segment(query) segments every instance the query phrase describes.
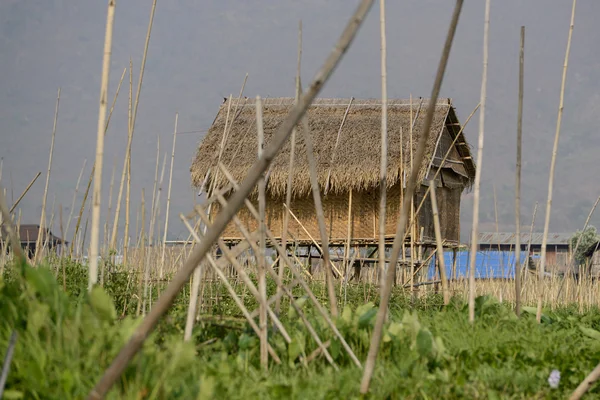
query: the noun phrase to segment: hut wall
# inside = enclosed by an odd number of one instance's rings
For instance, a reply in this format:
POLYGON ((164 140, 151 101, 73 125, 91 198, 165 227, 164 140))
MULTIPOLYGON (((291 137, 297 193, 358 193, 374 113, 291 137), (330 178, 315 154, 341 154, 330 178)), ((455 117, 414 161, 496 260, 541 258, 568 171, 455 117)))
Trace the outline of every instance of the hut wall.
MULTIPOLYGON (((379 197, 378 188, 372 190, 353 193, 352 198, 350 221, 350 237, 353 242, 377 242, 379 237, 379 197)), ((348 217, 349 193, 343 194, 329 194, 322 198, 324 216, 330 243, 344 244, 348 238, 348 217)), ((311 197, 293 200, 290 207, 300 224, 290 215, 288 227, 290 234, 288 241, 297 240, 307 242, 313 239, 320 243, 320 234, 313 201, 311 197)), ((438 204, 440 211, 442 236, 449 241, 459 241, 459 230, 460 190, 440 187, 437 192, 438 204)), ((401 206, 401 196, 400 185, 394 185, 387 191, 386 224, 385 235, 391 241, 395 234, 401 206)), ((280 199, 267 198, 266 211, 267 226, 276 238, 282 238, 284 212, 285 214, 284 200, 280 199)), ((430 199, 427 199, 418 216, 418 226, 425 226, 425 237, 435 241, 430 199)), ((258 230, 258 223, 245 207, 236 214, 250 233, 258 230)), ((223 235, 224 239, 240 239, 244 237, 232 221, 226 228, 223 235)), ((423 194, 427 188, 423 185, 415 199, 415 212, 419 205, 423 194)), ((218 207, 214 207, 213 217, 218 211, 218 207)), ((257 207, 257 200, 252 200, 253 204, 257 207)))
MULTIPOLYGON (((439 184, 436 188, 436 195, 439 217, 441 235, 446 241, 458 243, 460 240, 460 200, 462 189, 458 188, 439 187, 439 184)), ((423 240, 426 242, 436 242, 433 218, 432 203, 428 194, 417 217, 419 225, 417 235, 420 235, 420 230, 423 226, 423 240)), ((426 185, 422 185, 415 196, 415 210, 418 208, 428 188, 426 185)))

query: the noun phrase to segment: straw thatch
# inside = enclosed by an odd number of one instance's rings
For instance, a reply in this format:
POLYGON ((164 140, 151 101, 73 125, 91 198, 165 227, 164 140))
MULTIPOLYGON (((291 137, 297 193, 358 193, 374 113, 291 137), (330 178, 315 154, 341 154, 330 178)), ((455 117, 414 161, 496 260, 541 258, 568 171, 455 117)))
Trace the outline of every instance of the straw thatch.
MULTIPOLYGON (((381 148, 380 143, 381 121, 381 100, 343 99, 316 99, 307 112, 310 132, 313 138, 318 177, 321 188, 325 188, 329 174, 329 194, 347 193, 351 188, 355 193, 379 186, 381 148), (340 132, 338 145, 334 152, 338 131, 340 132), (348 108, 347 118, 341 128, 342 121, 348 108)), ((221 106, 213 124, 201 143, 191 169, 192 184, 196 187, 201 187, 209 170, 215 171, 220 147, 224 138, 224 146, 221 161, 238 181, 242 181, 249 169, 257 159, 257 141, 255 99, 233 99, 230 106, 226 100, 221 106), (227 108, 230 107, 229 120, 226 124, 227 108)), ((407 178, 410 173, 410 140, 411 108, 415 119, 412 142, 414 153, 421 134, 427 108, 427 100, 414 99, 412 104, 407 100, 388 100, 388 161, 387 184, 389 188, 401 182, 403 170, 407 178), (400 166, 402 148, 404 166, 400 166)), ((420 178, 424 179, 431 166, 439 167, 443 132, 448 131, 446 142, 455 138, 461 129, 450 99, 438 99, 430 133, 425 159, 420 169, 420 178)), ((288 176, 290 153, 290 141, 288 141, 272 162, 268 175, 267 192, 272 199, 285 197, 288 176)), ((298 126, 292 191, 295 199, 310 196, 310 176, 301 126, 298 126)), ((470 186, 475 174, 475 166, 464 137, 459 137, 456 142, 455 161, 442 167, 454 171, 455 184, 464 188, 470 186)), ((294 98, 263 99, 265 142, 266 147, 294 104, 294 98)), ((216 187, 226 186, 226 178, 217 173, 216 187)), ((211 174, 208 183, 212 180, 215 174, 211 174)))

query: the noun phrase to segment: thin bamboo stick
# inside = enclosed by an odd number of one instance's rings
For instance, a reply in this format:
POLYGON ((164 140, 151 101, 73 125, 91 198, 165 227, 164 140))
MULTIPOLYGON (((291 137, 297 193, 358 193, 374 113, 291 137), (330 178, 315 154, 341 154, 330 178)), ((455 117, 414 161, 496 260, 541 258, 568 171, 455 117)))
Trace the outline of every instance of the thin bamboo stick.
MULTIPOLYGON (((380 199, 379 222, 379 267, 381 279, 381 286, 383 289, 386 254, 385 253, 386 199, 387 189, 387 166, 388 162, 387 157, 388 146, 387 131, 387 72, 386 49, 385 14, 385 0, 380 0, 380 20, 381 42, 381 80, 382 102, 381 127, 381 146, 380 169, 380 199)), ((387 267, 396 269, 396 265, 390 265, 387 267)))
MULTIPOLYGON (((34 258, 34 264, 37 264, 40 260, 41 255, 40 248, 42 244, 42 236, 46 223, 46 204, 52 163, 55 139, 56 130, 59 108, 61 88, 58 88, 57 98, 56 101, 54 118, 52 136, 46 180, 43 198, 42 201, 42 208, 39 227, 38 234, 36 241, 36 248, 34 258)), ((45 237, 48 235, 43 235, 45 237)))
POLYGON ((129 242, 129 233, 130 211, 130 200, 131 178, 131 145, 133 133, 132 118, 132 110, 133 106, 132 93, 132 61, 130 56, 129 73, 129 91, 128 114, 128 145, 126 150, 127 180, 125 207, 125 223, 123 243, 123 264, 127 265, 128 250, 129 242))
POLYGON ((108 205, 107 213, 105 221, 104 238, 104 251, 106 254, 110 250, 109 243, 110 245, 108 234, 108 222, 110 218, 112 210, 112 201, 114 185, 114 181, 117 164, 117 160, 115 155, 114 159, 109 190, 108 205))
MULTIPOLYGON (((258 184, 259 200, 259 227, 260 245, 257 253, 258 259, 258 298, 260 306, 259 312, 260 346, 260 354, 261 366, 265 372, 268 368, 268 358, 267 345, 268 341, 267 332, 267 310, 266 303, 267 299, 266 288, 266 253, 265 225, 266 203, 266 185, 264 175, 259 178, 258 184)), ((264 142, 263 116, 262 103, 260 96, 256 96, 256 119, 258 139, 258 158, 262 157, 264 142)))
POLYGON ((11 214, 21 201, 41 174, 39 171, 36 175, 30 182, 26 188, 9 210, 9 214, 11 214))
POLYGON ((543 282, 546 259, 546 251, 547 239, 549 228, 552 202, 555 166, 564 105, 564 95, 566 83, 566 77, 573 30, 574 30, 574 24, 576 4, 576 0, 573 0, 571 18, 569 31, 566 51, 564 60, 562 78, 560 93, 559 107, 557 119, 555 136, 551 161, 548 186, 548 195, 545 220, 544 231, 542 242, 540 266, 539 271, 538 298, 536 319, 540 324, 542 311, 544 290, 543 282))
MULTIPOLYGON (((80 209, 78 217, 75 228, 73 243, 74 244, 79 231, 79 229, 86 203, 94 176, 95 175, 96 163, 94 162, 91 169, 87 187, 84 196, 80 209)), ((121 84, 125 74, 125 70, 124 70, 116 90, 113 100, 104 128, 104 135, 106 135, 108 128, 112 115, 117 98, 120 90, 121 84)), ((72 244, 70 251, 71 257, 73 252, 73 246, 72 244)))
MULTIPOLYGON (((118 228, 118 224, 120 217, 120 210, 122 202, 122 198, 125 179, 127 175, 131 152, 130 152, 133 136, 133 131, 130 126, 131 116, 131 101, 129 101, 128 106, 128 139, 125 153, 121 178, 115 213, 110 240, 110 249, 114 250, 116 246, 118 228)), ((131 72, 130 75, 130 85, 129 98, 131 99, 131 72)), ((131 64, 131 58, 130 60, 130 66, 131 64)))
POLYGON ((489 37, 490 7, 490 0, 486 0, 484 28, 483 61, 483 70, 481 88, 481 100, 480 98, 481 109, 479 115, 479 127, 477 165, 474 188, 473 214, 473 218, 471 240, 471 248, 469 268, 469 321, 473 324, 475 316, 475 269, 476 255, 477 253, 479 214, 480 187, 484 141, 485 109, 487 94, 488 45, 489 37))
POLYGON ((522 122, 523 108, 524 78, 524 53, 525 27, 521 25, 520 36, 519 71, 518 115, 517 122, 517 149, 515 195, 516 236, 515 247, 515 311, 517 316, 520 316, 521 308, 521 270, 520 266, 521 244, 520 210, 521 192, 521 165, 522 143, 522 122))
POLYGON ((184 265, 173 278, 146 318, 139 325, 127 344, 123 347, 96 385, 87 396, 89 400, 101 399, 114 384, 128 364, 131 359, 139 350, 151 331, 172 304, 180 290, 186 283, 200 261, 204 259, 209 250, 226 226, 243 204, 248 194, 252 191, 260 176, 268 167, 271 162, 291 133, 293 127, 298 123, 305 113, 308 107, 321 90, 351 44, 371 7, 374 0, 362 0, 323 66, 318 72, 307 93, 300 98, 298 104, 293 107, 284 121, 279 127, 264 152, 264 157, 258 160, 248 172, 240 187, 229 199, 228 206, 218 214, 210 230, 206 232, 204 239, 190 256, 184 265))
MULTIPOLYGON (((286 193, 286 204, 289 209, 291 203, 293 179, 293 173, 295 158, 296 134, 296 129, 294 128, 291 135, 290 142, 290 160, 286 193)), ((297 71, 295 93, 295 103, 297 103, 300 95, 301 81, 301 67, 302 45, 302 21, 299 21, 298 34, 298 40, 297 71)), ((283 220, 282 239, 282 247, 287 250, 287 241, 289 222, 289 214, 284 212, 283 220)), ((279 279, 283 282, 284 272, 284 263, 280 262, 278 273, 279 279)), ((281 303, 278 297, 275 308, 277 314, 279 314, 281 310, 281 303)), ((278 285, 277 290, 277 294, 281 293, 281 289, 278 285)))
POLYGON ((165 219, 165 223, 164 227, 162 249, 160 269, 159 277, 162 279, 164 275, 165 250, 168 228, 171 194, 172 182, 175 153, 176 140, 178 123, 178 113, 176 113, 175 118, 173 138, 173 144, 172 149, 170 169, 169 182, 167 194, 167 198, 165 219))
POLYGON ((440 225, 435 188, 435 180, 430 180, 431 195, 431 199, 435 233, 436 237, 438 264, 443 293, 444 305, 448 305, 450 300, 450 296, 444 258, 444 251, 442 241, 440 225))
MULTIPOLYGON (((463 0, 457 0, 456 3, 437 72, 424 124, 423 133, 419 140, 415 161, 416 166, 420 166, 424 158, 425 148, 430 132, 433 115, 440 90, 452 43, 458 22, 459 16, 462 8, 463 0)), ((387 270, 386 279, 381 295, 379 309, 377 315, 362 379, 360 393, 367 394, 373 373, 382 335, 383 325, 386 318, 391 290, 394 267, 387 270)), ((406 229, 409 205, 415 191, 419 168, 413 168, 408 183, 406 194, 398 223, 390 259, 390 265, 396 265, 406 229)))

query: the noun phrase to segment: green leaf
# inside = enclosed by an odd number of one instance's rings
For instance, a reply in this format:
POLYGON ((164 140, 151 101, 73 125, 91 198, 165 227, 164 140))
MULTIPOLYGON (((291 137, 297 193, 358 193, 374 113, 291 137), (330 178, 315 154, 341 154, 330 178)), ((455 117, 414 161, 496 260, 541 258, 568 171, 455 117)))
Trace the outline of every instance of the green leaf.
POLYGON ((337 359, 341 351, 341 342, 336 338, 331 340, 331 344, 329 348, 329 351, 331 355, 334 360, 337 359))
POLYGON ((430 354, 433 348, 433 339, 431 333, 425 329, 421 329, 417 335, 416 343, 418 352, 422 356, 426 356, 430 354))
POLYGON ((116 311, 113 302, 112 298, 106 293, 102 287, 98 286, 94 286, 90 294, 90 303, 93 309, 98 315, 102 320, 113 322, 116 318, 116 311))
POLYGON ((288 359, 290 366, 292 366, 297 357, 303 352, 303 345, 297 337, 293 337, 288 347, 288 359))
POLYGON ((46 304, 40 303, 36 301, 31 301, 29 308, 29 314, 27 318, 27 330, 34 335, 38 334, 40 329, 47 324, 50 313, 50 307, 46 304))
MULTIPOLYGON (((295 320, 299 318, 299 316, 296 311, 294 307, 290 304, 288 312, 289 318, 291 320, 295 320)), ((303 306, 309 297, 306 295, 295 300, 294 302, 299 309, 302 309, 303 306)))
POLYGON ((20 399, 24 398, 24 396, 23 392, 15 390, 5 390, 2 398, 8 400, 20 399))
POLYGON ((582 333, 587 336, 593 339, 600 340, 600 332, 594 329, 585 327, 586 326, 580 325, 579 324, 579 328, 582 333))
POLYGON ((377 309, 375 308, 371 308, 364 313, 360 316, 358 321, 358 325, 360 329, 363 329, 370 325, 371 322, 376 315, 377 313, 377 309))
POLYGON ((25 277, 27 282, 32 289, 43 296, 47 296, 55 288, 56 282, 52 273, 49 269, 45 268, 39 268, 35 269, 28 267, 25 271, 25 277))
POLYGON ((352 321, 352 311, 349 305, 345 305, 344 309, 341 316, 342 320, 348 323, 351 323, 352 321))
POLYGON ((241 350, 246 350, 251 348, 254 347, 257 341, 257 338, 253 336, 250 336, 244 333, 239 337, 238 341, 238 345, 241 350))

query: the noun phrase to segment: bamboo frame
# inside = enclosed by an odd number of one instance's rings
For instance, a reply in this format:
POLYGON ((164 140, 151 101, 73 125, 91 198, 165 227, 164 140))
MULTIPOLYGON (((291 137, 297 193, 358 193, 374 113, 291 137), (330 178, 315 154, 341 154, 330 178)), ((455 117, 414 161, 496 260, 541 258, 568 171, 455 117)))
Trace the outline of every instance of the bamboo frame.
POLYGON ((448 287, 448 280, 446 274, 443 245, 442 242, 436 195, 435 188, 435 181, 431 179, 430 183, 431 191, 431 199, 433 216, 435 233, 436 237, 438 266, 443 290, 444 305, 448 305, 450 300, 450 295, 448 287))

